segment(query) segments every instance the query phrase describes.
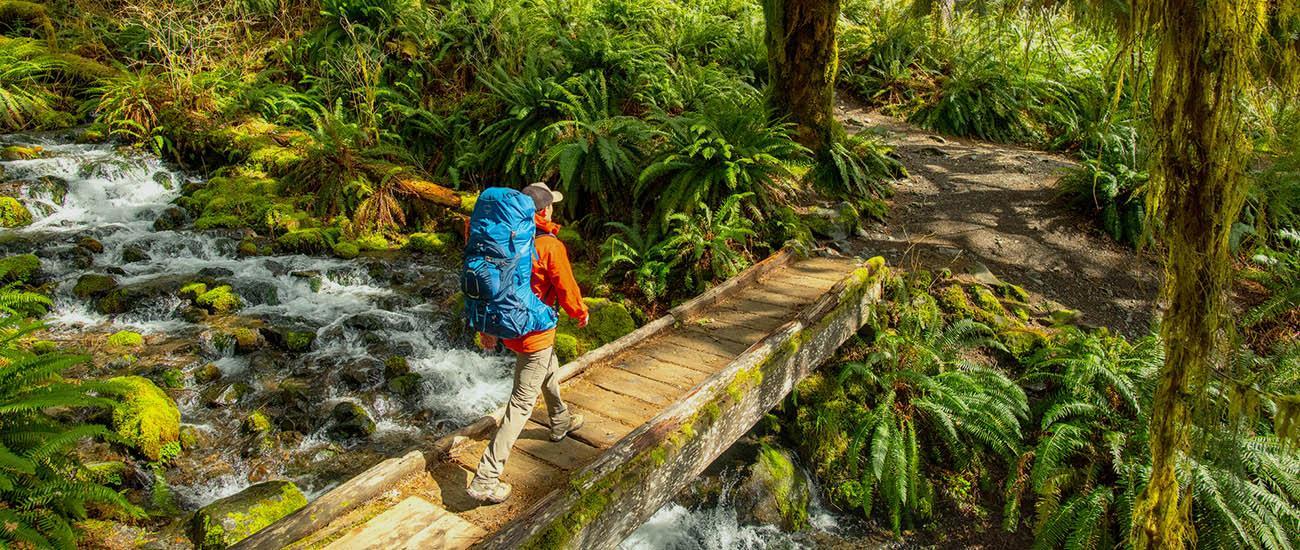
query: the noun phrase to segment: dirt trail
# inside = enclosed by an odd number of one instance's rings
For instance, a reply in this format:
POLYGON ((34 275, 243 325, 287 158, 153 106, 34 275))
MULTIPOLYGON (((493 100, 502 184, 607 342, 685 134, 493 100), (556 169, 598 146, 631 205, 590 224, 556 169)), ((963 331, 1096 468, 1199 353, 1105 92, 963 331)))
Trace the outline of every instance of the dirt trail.
POLYGON ((864 245, 868 251, 883 255, 891 264, 935 270, 947 267, 956 272, 980 273, 986 268, 998 277, 1083 313, 1083 324, 1105 326, 1128 335, 1142 334, 1149 326, 1159 285, 1159 265, 1152 259, 1116 243, 1096 230, 1094 223, 1058 198, 1054 184, 1071 161, 1061 156, 1014 146, 943 137, 849 103, 840 103, 836 113, 850 132, 878 132, 894 149, 909 171, 909 177, 897 183, 887 224, 868 230, 864 245))

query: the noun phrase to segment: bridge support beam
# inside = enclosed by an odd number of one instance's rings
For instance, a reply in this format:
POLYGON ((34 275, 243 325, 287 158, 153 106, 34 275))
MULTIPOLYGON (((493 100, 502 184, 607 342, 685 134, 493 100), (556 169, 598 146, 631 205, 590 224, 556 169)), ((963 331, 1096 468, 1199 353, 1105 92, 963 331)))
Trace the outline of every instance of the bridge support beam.
POLYGON ((731 364, 696 388, 694 392, 618 442, 593 463, 572 475, 570 484, 542 499, 516 522, 477 545, 481 548, 556 548, 612 549, 689 483, 789 393, 795 385, 836 352, 841 345, 872 318, 887 272, 881 258, 871 259, 797 317, 737 357, 731 364))

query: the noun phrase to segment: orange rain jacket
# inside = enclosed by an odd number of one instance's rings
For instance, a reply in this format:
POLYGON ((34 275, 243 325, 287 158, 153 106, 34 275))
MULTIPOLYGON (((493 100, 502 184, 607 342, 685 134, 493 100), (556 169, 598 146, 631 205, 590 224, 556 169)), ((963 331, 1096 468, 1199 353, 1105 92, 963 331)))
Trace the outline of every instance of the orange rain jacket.
MULTIPOLYGON (((560 306, 571 318, 580 319, 589 314, 582 298, 579 287, 574 277, 565 246, 557 237, 560 225, 536 215, 535 220, 538 230, 536 241, 537 257, 533 264, 531 286, 534 293, 545 303, 553 307, 560 306)), ((502 340, 504 347, 518 353, 529 353, 543 350, 554 345, 556 330, 552 328, 533 332, 518 338, 502 340)))

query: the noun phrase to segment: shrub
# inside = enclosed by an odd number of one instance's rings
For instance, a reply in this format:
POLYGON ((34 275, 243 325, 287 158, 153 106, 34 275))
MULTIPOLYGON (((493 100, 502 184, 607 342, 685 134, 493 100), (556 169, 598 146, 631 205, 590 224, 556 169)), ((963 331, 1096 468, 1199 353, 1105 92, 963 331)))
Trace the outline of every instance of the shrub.
POLYGON ((785 163, 807 155, 807 150, 792 140, 790 125, 770 123, 765 109, 754 99, 736 104, 715 104, 701 112, 671 116, 660 113, 655 118, 662 125, 665 141, 648 166, 641 172, 635 189, 637 198, 655 205, 657 222, 664 222, 675 212, 690 214, 700 205, 718 207, 726 197, 739 193, 751 193, 760 206, 769 207, 788 194, 791 175, 785 163))

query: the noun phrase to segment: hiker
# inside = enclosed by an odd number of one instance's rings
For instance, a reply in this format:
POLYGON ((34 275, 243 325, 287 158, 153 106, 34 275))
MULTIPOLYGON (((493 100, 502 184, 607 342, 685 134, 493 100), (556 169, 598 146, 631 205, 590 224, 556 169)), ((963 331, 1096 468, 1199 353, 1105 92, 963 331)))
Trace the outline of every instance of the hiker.
MULTIPOLYGON (((505 501, 511 493, 511 486, 499 480, 512 448, 531 415, 540 391, 544 398, 549 416, 551 442, 558 442, 583 426, 584 418, 579 414, 570 414, 561 397, 557 372, 559 365, 554 348, 557 304, 583 328, 587 325, 589 315, 572 272, 565 246, 557 237, 560 226, 552 220, 553 204, 562 200, 563 195, 542 183, 534 183, 524 188, 521 193, 532 201, 533 219, 529 225, 513 229, 502 240, 519 239, 520 235, 533 239, 536 255, 532 258, 529 295, 519 297, 531 305, 520 304, 514 308, 516 312, 526 312, 529 318, 527 326, 500 327, 491 335, 492 318, 480 320, 487 326, 476 326, 473 318, 469 323, 478 330, 482 347, 488 350, 495 349, 498 341, 516 354, 513 389, 504 415, 477 468, 476 473, 467 490, 470 497, 481 502, 496 504, 505 501)), ((485 205, 484 200, 494 201, 501 197, 508 201, 528 201, 512 190, 489 189, 480 196, 471 225, 468 249, 474 247, 475 221, 480 218, 479 208, 486 210, 482 217, 487 218, 492 204, 485 205)), ((484 317, 491 317, 493 304, 487 304, 484 317)), ((469 267, 471 252, 467 252, 467 271, 469 267)), ((505 263, 506 270, 515 267, 505 263)), ((518 267, 520 274, 526 268, 518 267)))

